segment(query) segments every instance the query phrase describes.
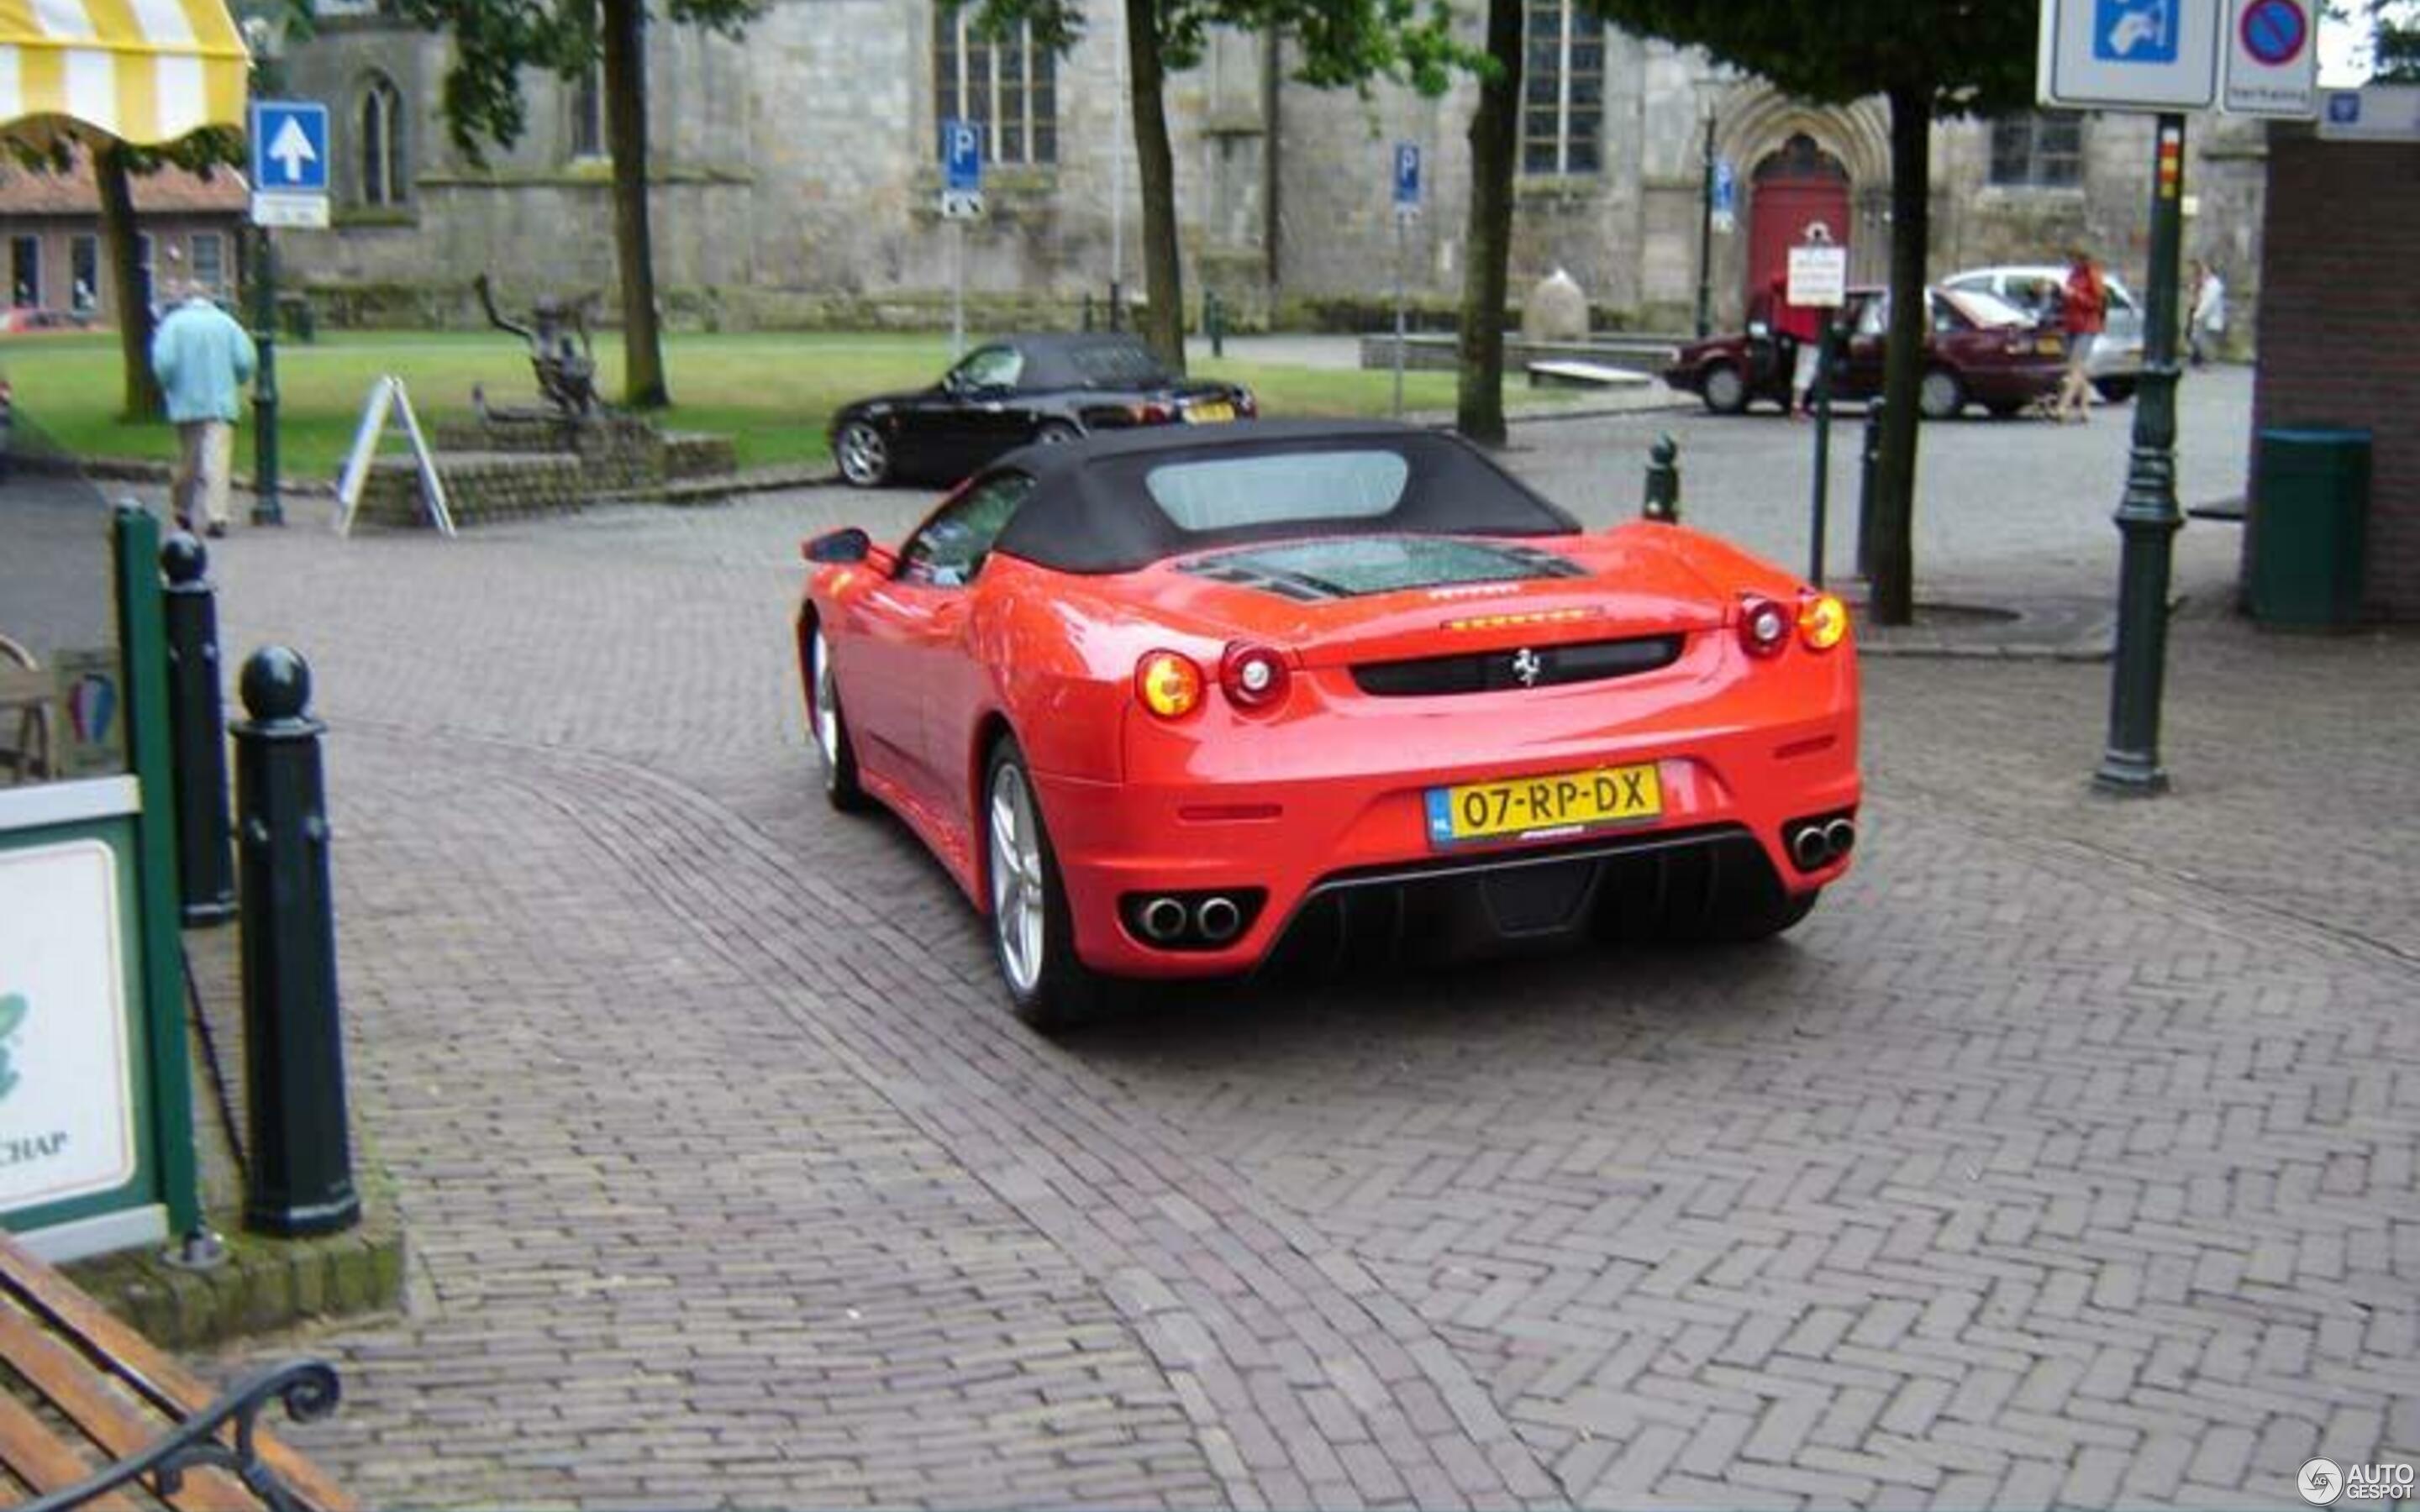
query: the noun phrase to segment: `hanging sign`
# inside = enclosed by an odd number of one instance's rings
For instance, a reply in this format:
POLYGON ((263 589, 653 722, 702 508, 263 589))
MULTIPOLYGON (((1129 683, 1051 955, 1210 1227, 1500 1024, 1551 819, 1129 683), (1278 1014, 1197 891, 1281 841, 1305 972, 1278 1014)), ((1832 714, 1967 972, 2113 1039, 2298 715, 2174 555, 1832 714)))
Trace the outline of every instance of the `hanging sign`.
POLYGON ((98 839, 0 851, 0 1214, 122 1188, 136 1175, 132 1065, 127 1038, 128 1000, 120 927, 120 882, 116 850, 98 839))

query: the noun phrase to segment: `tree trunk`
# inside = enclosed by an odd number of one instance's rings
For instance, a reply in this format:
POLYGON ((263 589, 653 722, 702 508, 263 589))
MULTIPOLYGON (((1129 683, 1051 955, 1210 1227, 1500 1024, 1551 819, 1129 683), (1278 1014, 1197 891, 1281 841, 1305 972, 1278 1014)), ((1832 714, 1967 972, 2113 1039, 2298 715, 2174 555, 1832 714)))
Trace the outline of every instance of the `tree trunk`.
POLYGON ((1147 309, 1140 328, 1151 349, 1177 376, 1185 373, 1183 290, 1179 255, 1171 147, 1165 110, 1158 0, 1125 0, 1130 100, 1141 193, 1144 265, 1147 309))
POLYGON ((644 0, 602 0, 604 85, 613 171, 616 238, 625 345, 625 403, 633 409, 665 409, 670 403, 662 360, 650 231, 644 0))
POLYGON ((1892 238, 1890 265, 1891 317, 1885 344, 1885 417, 1872 517, 1870 613, 1876 624, 1907 625, 1913 615, 1913 515, 1926 312, 1923 296, 1928 238, 1931 90, 1901 87, 1891 89, 1892 238))
POLYGON ((1500 445, 1508 439, 1503 410, 1504 322, 1508 298, 1509 264, 1519 101, 1522 89, 1524 0, 1487 0, 1487 51, 1496 67, 1495 76, 1481 79, 1479 101, 1468 132, 1473 164, 1466 239, 1467 253, 1460 320, 1457 427, 1465 437, 1485 445, 1500 445))
POLYGON ((99 146, 94 152, 94 172, 100 200, 102 243, 120 342, 123 378, 120 417, 129 422, 157 421, 164 415, 164 399, 148 357, 154 328, 148 291, 144 285, 131 181, 122 145, 113 141, 99 146))

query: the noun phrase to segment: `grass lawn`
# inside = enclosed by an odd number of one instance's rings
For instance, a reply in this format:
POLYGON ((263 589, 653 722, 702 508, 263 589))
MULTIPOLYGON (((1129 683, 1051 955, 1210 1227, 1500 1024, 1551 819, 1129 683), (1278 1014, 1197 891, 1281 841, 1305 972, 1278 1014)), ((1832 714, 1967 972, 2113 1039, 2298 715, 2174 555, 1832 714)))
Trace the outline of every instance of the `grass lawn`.
MULTIPOLYGON (((936 378, 948 363, 948 340, 942 335, 734 333, 667 335, 664 354, 675 407, 663 417, 668 427, 732 434, 743 467, 817 460, 828 456, 824 424, 840 404, 874 392, 921 386, 936 378)), ((282 339, 276 352, 283 471, 291 477, 334 477, 349 448, 369 387, 381 373, 401 377, 425 424, 469 415, 471 386, 484 383, 490 403, 535 404, 535 384, 521 345, 504 334, 333 332, 307 346, 282 339)), ((46 334, 0 339, 0 370, 13 385, 20 422, 39 427, 72 455, 169 459, 174 435, 164 424, 129 424, 116 418, 122 378, 114 334, 46 334)), ((1390 374, 1228 362, 1197 363, 1197 374, 1248 382, 1270 415, 1384 416, 1391 407, 1390 374)), ((1452 374, 1422 373, 1406 376, 1405 403, 1413 409, 1450 409, 1454 399, 1452 374)), ((612 399, 622 388, 619 339, 608 335, 597 342, 600 391, 612 399)), ((238 471, 250 471, 249 414, 237 441, 238 471)))

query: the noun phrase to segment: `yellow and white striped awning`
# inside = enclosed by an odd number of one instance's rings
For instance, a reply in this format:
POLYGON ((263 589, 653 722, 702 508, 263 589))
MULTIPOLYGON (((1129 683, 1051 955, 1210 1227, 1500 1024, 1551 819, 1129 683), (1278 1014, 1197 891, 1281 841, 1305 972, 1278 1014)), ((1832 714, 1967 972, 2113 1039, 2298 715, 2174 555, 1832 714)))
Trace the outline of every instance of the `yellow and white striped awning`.
POLYGON ((248 54, 224 0, 0 0, 0 133, 65 121, 137 146, 168 143, 206 126, 243 127, 248 54))

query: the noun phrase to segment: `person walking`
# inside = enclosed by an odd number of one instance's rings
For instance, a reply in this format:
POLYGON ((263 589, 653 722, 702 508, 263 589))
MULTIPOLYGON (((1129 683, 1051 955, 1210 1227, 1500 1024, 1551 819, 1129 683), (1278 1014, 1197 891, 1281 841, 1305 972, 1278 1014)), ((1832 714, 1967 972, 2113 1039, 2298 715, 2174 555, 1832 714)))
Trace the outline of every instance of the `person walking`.
POLYGON ((2226 322, 2226 292, 2224 283, 2213 266, 2197 258, 2192 265, 2191 280, 2193 290, 2187 333, 2190 363, 2195 368, 2204 366, 2210 355, 2223 344, 2226 322))
POLYGON ((2076 246, 2068 252, 2069 270, 2060 298, 2060 316, 2068 345, 2068 363, 2055 411, 2060 421, 2087 422, 2091 389, 2088 373, 2090 356, 2106 323, 2107 288, 2097 265, 2086 250, 2076 246))
POLYGON ((187 285, 182 301, 162 320, 151 345, 151 364, 163 389, 169 419, 179 434, 179 456, 172 476, 172 507, 179 529, 193 530, 197 510, 207 534, 214 538, 226 534, 234 424, 240 412, 240 388, 254 377, 258 356, 251 336, 197 285, 187 285))

